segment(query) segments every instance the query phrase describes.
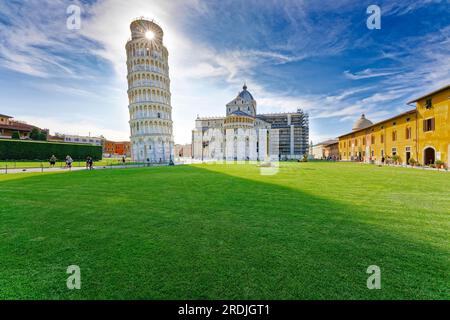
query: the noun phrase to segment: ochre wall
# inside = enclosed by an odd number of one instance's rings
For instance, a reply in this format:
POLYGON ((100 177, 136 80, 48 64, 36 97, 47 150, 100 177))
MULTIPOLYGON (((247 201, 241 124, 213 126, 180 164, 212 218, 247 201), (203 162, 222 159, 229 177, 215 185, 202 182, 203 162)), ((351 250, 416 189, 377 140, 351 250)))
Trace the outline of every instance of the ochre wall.
POLYGON ((425 106, 426 98, 422 99, 417 102, 416 110, 402 114, 394 118, 375 124, 369 128, 350 133, 339 138, 339 150, 340 158, 347 161, 354 160, 358 160, 359 155, 362 161, 368 162, 371 160, 377 163, 381 162, 382 156, 392 156, 395 150, 400 159, 400 163, 407 164, 407 156, 406 158, 407 147, 410 151, 410 156, 421 164, 424 164, 424 149, 430 147, 434 149, 436 153, 436 160, 440 160, 449 165, 450 139, 450 107, 449 102, 450 88, 428 97, 432 99, 432 107, 428 109, 425 106), (434 130, 428 132, 424 132, 424 119, 435 118, 435 124, 434 130), (411 131, 411 137, 407 139, 406 130, 409 127, 411 131), (396 141, 393 140, 393 132, 396 132, 396 141))
POLYGON ((424 149, 428 147, 434 148, 438 157, 440 152, 440 160, 444 162, 448 165, 449 163, 450 126, 450 105, 449 103, 450 89, 447 89, 432 96, 432 106, 430 109, 426 109, 425 104, 427 99, 422 99, 417 102, 418 124, 418 136, 419 162, 423 163, 424 155, 424 149), (423 120, 428 119, 429 118, 435 118, 435 131, 424 132, 423 127, 423 120))

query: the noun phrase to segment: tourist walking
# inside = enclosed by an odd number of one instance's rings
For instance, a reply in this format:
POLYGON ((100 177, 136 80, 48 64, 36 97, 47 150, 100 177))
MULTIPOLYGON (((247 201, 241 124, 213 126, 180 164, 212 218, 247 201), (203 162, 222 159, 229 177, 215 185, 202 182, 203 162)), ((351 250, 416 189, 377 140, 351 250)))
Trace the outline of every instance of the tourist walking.
POLYGON ((72 168, 73 160, 70 155, 67 155, 66 158, 66 168, 72 169, 70 168, 72 168))
POLYGON ((89 170, 93 170, 93 159, 94 158, 90 157, 88 159, 88 166, 89 170))
POLYGON ((93 158, 89 156, 88 156, 86 160, 86 169, 88 170, 92 170, 93 168, 93 158))
POLYGON ((52 155, 49 161, 50 165, 50 167, 55 167, 57 159, 55 156, 56 155, 52 155))

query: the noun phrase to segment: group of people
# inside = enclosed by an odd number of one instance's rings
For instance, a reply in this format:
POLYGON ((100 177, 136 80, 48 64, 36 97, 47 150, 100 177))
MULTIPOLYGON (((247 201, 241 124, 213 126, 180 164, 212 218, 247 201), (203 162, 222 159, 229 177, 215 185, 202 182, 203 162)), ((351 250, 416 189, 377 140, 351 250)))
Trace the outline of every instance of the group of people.
MULTIPOLYGON (((74 161, 70 155, 67 155, 65 159, 65 169, 71 169, 74 161)), ((90 156, 88 156, 86 160, 86 169, 91 170, 93 169, 94 161, 92 157, 90 156)), ((54 168, 56 165, 57 159, 55 155, 52 155, 49 160, 50 168, 54 168)))

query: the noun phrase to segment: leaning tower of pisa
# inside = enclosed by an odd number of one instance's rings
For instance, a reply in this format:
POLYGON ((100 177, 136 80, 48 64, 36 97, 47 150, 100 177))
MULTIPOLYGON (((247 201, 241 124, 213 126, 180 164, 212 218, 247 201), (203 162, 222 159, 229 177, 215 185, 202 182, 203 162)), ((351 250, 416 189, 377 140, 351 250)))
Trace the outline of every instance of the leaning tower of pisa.
POLYGON ((128 77, 128 87, 132 157, 134 161, 147 161, 159 163, 166 163, 173 159, 173 148, 172 115, 170 85, 168 61, 168 50, 163 44, 163 30, 159 25, 152 21, 140 18, 132 22, 130 27, 132 36, 126 45, 128 77))

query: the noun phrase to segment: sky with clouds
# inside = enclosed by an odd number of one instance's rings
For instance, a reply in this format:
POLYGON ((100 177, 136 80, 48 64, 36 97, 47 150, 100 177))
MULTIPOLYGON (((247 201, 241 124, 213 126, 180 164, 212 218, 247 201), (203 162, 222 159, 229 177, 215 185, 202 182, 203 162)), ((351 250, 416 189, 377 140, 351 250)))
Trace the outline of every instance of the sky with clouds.
POLYGON ((189 143, 196 116, 216 116, 225 114, 225 105, 235 97, 245 81, 258 103, 259 113, 294 111, 299 107, 310 113, 312 141, 318 142, 350 131, 353 123, 363 113, 374 122, 413 108, 405 103, 411 99, 450 83, 450 0, 401 1, 291 0, 99 0, 95 1, 47 0, 0 0, 0 112, 57 132, 80 134, 103 135, 112 140, 129 139, 125 44, 130 36, 129 25, 134 18, 142 16, 156 20, 165 31, 164 41, 169 51, 169 58, 175 142, 189 143), (368 5, 377 4, 382 9, 381 30, 369 30, 366 25, 368 5), (77 4, 82 10, 81 30, 67 30, 67 6, 77 4))

